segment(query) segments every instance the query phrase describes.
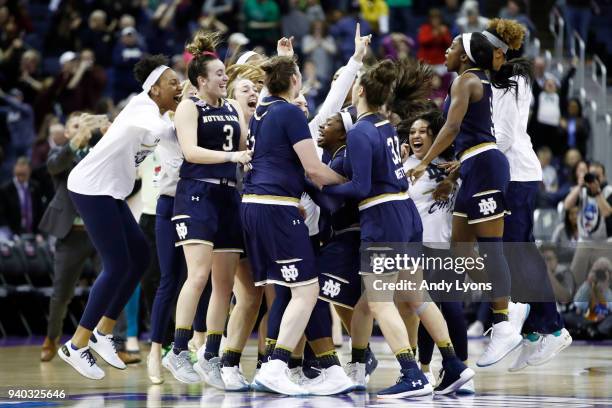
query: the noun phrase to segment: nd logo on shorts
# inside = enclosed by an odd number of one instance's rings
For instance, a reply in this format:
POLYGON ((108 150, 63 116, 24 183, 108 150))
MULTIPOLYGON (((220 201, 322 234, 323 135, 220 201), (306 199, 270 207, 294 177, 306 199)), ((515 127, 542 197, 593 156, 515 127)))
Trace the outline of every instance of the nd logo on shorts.
POLYGON ((291 265, 283 265, 280 270, 280 271, 284 280, 288 282, 292 281, 296 281, 297 278, 299 273, 298 268, 293 264, 289 264, 291 265))
POLYGON ((183 240, 186 238, 188 231, 187 225, 183 222, 179 222, 177 223, 176 223, 175 227, 179 240, 183 240))
POLYGON ((324 296, 331 297, 329 298, 334 298, 339 295, 341 288, 341 287, 339 282, 335 282, 331 279, 329 279, 325 281, 323 286, 321 290, 324 296))
POLYGON ((490 198, 484 199, 484 198, 480 200, 478 204, 480 213, 485 216, 488 215, 494 214, 497 208, 497 203, 494 199, 493 197, 488 197, 490 198))

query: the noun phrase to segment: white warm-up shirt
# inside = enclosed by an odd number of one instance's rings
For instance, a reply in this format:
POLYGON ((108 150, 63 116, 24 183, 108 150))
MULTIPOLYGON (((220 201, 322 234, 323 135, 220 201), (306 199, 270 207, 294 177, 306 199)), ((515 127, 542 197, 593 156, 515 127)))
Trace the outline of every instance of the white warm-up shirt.
POLYGON ((159 194, 175 197, 177 182, 178 184, 180 168, 183 162, 184 158, 181 148, 176 135, 174 124, 168 115, 164 115, 164 119, 172 126, 173 132, 165 134, 161 139, 155 152, 159 155, 161 166, 161 172, 159 178, 159 194))
POLYGON ((154 151, 161 139, 174 131, 172 127, 162 116, 156 103, 150 98, 146 92, 142 92, 131 99, 114 121, 106 133, 87 155, 71 172, 68 178, 68 189, 73 192, 86 195, 105 195, 122 200, 131 193, 136 177, 138 167, 150 153, 154 151))
MULTIPOLYGON (((325 123, 327 119, 341 110, 344 102, 362 64, 350 58, 348 62, 344 67, 336 80, 332 86, 324 102, 315 117, 309 123, 309 129, 320 159, 322 158, 323 150, 317 146, 317 141, 319 133, 319 126, 325 123)), ((308 228, 310 237, 319 233, 319 225, 320 209, 307 194, 303 194, 299 204, 304 207, 306 214, 305 224, 308 228)))
MULTIPOLYGON (((432 193, 440 181, 445 178, 445 174, 442 170, 437 168, 438 164, 444 163, 444 160, 437 158, 430 163, 426 172, 414 183, 409 179, 409 193, 420 215, 423 226, 423 244, 429 247, 439 249, 450 249, 452 218, 456 188, 447 201, 437 201, 433 199, 432 193)), ((419 164, 421 161, 412 155, 404 162, 403 167, 406 172, 419 164)))
POLYGON ((506 91, 492 87, 493 97, 493 121, 498 148, 504 153, 509 163, 511 181, 542 181, 542 172, 541 165, 533 149, 530 137, 527 132, 527 125, 532 96, 531 87, 524 78, 516 76, 511 79, 518 82, 518 100, 513 89, 506 91))

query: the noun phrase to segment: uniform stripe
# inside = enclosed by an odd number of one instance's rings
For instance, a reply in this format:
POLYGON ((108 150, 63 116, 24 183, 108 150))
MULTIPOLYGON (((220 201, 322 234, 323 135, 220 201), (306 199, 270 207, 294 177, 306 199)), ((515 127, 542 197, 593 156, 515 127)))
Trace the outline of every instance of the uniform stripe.
POLYGON ((187 219, 192 218, 188 215, 179 215, 172 217, 171 220, 172 221, 183 219, 187 219))
POLYGON ((282 260, 276 260, 275 262, 278 264, 286 264, 298 262, 303 260, 304 259, 296 258, 292 258, 294 259, 282 260))
POLYGON ((380 127, 389 123, 389 120, 385 120, 375 123, 375 127, 380 127))
POLYGON ((177 247, 189 244, 201 244, 208 245, 212 247, 214 247, 213 243, 209 241, 197 239, 190 239, 188 240, 180 241, 175 243, 175 247, 177 247))
POLYGON ((324 296, 319 295, 318 298, 326 302, 342 307, 352 310, 354 310, 354 307, 349 305, 332 300, 328 298, 322 297, 324 296))
POLYGON ((332 274, 328 273, 320 273, 323 275, 328 276, 341 282, 346 283, 344 284, 348 284, 350 283, 349 281, 332 274))
POLYGON ((470 158, 485 151, 493 149, 497 149, 496 143, 492 142, 486 142, 471 147, 467 149, 461 154, 460 161, 461 163, 470 158))
POLYGON ((235 248, 222 248, 218 249, 214 249, 213 252, 214 253, 243 253, 244 251, 243 249, 235 248))
POLYGON ((358 226, 353 226, 341 230, 335 231, 334 232, 334 236, 339 236, 337 235, 343 234, 349 232, 358 232, 360 231, 360 227, 358 226))
POLYGON ((269 195, 245 194, 242 198, 242 202, 245 203, 268 204, 269 205, 282 205, 289 206, 298 207, 299 203, 299 199, 294 197, 279 196, 269 195))
POLYGON ((467 214, 466 213, 458 212, 453 212, 453 216, 464 217, 462 218, 467 218, 467 214))
POLYGON ((270 284, 275 284, 287 287, 294 287, 303 286, 318 282, 318 277, 315 277, 315 278, 305 281, 291 283, 284 281, 269 279, 255 283, 255 286, 260 286, 270 284))
POLYGON ((498 218, 503 217, 506 215, 505 212, 503 212, 498 214, 487 217, 469 220, 468 218, 468 224, 474 224, 488 221, 493 220, 498 218))
POLYGON ((494 193, 499 192, 501 191, 499 190, 488 190, 486 191, 480 192, 473 195, 472 197, 478 197, 494 193))
POLYGON ((380 204, 391 201, 405 200, 409 198, 408 192, 400 192, 398 193, 390 193, 382 194, 368 198, 359 202, 358 207, 359 211, 362 211, 366 209, 374 206, 380 204))

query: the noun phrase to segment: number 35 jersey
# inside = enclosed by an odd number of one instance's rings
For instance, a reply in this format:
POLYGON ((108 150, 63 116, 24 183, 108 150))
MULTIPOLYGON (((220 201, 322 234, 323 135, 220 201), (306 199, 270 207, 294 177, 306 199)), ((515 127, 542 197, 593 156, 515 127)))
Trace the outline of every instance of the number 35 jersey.
MULTIPOLYGON (((217 108, 196 97, 189 98, 194 102, 198 111, 197 140, 197 145, 205 149, 229 152, 238 151, 240 138, 240 123, 237 110, 227 100, 223 99, 217 108)), ((224 179, 236 182, 236 164, 231 162, 215 164, 199 164, 191 163, 185 160, 181 166, 180 173, 180 178, 202 179, 207 178, 224 179)))

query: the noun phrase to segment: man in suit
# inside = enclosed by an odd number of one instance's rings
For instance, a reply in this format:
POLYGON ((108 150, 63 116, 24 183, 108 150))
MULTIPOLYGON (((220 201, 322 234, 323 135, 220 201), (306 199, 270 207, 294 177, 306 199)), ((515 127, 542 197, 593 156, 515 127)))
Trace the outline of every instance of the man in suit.
POLYGON ((38 183, 30 179, 31 171, 29 159, 25 157, 19 157, 16 162, 13 168, 13 178, 0 188, 0 226, 7 227, 12 235, 29 234, 37 234, 39 221, 44 210, 43 198, 38 183))
POLYGON ((67 178, 72 169, 88 152, 92 133, 101 126, 96 116, 74 112, 67 119, 64 137, 58 135, 54 141, 58 145, 50 151, 47 161, 47 167, 55 185, 56 192, 43 216, 39 226, 40 230, 57 238, 55 249, 53 291, 50 301, 47 335, 41 349, 41 361, 50 361, 56 354, 59 344, 59 338, 62 333, 62 325, 67 312, 68 306, 74 295, 74 289, 81 274, 86 261, 96 255, 96 251, 74 206, 69 196, 67 188, 67 178))

